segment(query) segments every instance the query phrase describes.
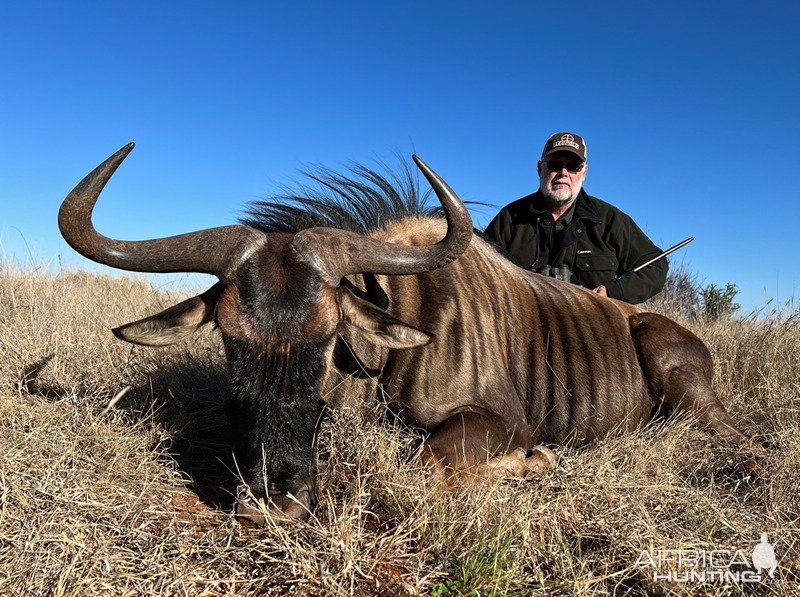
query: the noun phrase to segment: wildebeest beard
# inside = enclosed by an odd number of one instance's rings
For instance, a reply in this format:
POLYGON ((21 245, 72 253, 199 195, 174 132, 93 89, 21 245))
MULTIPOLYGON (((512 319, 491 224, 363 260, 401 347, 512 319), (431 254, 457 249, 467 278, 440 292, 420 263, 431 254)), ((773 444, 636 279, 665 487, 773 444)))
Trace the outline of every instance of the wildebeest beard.
POLYGON ((265 351, 248 340, 226 338, 225 343, 228 354, 233 397, 226 408, 234 439, 234 452, 239 470, 255 496, 260 497, 276 494, 294 493, 298 488, 306 485, 313 490, 316 471, 314 452, 314 435, 324 405, 319 389, 324 369, 323 357, 326 341, 298 342, 285 352, 265 351))

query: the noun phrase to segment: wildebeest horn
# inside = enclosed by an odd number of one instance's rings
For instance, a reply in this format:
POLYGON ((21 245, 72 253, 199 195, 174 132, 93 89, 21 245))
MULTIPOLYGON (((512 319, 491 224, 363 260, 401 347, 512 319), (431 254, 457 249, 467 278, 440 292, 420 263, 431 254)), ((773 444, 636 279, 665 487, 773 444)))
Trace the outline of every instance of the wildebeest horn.
POLYGON ((448 222, 447 233, 441 241, 433 245, 413 246, 391 243, 346 231, 327 228, 313 228, 298 233, 293 240, 293 246, 319 269, 326 272, 335 284, 344 275, 362 273, 394 275, 421 273, 442 267, 456 259, 469 245, 472 234, 472 223, 470 215, 463 203, 445 181, 415 154, 413 159, 431 185, 442 205, 448 222))
POLYGON ((106 160, 82 180, 65 199, 60 207, 58 220, 61 233, 70 246, 85 257, 100 263, 125 270, 147 272, 198 272, 212 274, 224 279, 257 247, 266 241, 265 236, 257 230, 241 225, 218 227, 170 237, 141 241, 122 241, 108 238, 98 233, 91 222, 91 214, 100 193, 120 164, 133 149, 135 143, 129 143, 106 160))

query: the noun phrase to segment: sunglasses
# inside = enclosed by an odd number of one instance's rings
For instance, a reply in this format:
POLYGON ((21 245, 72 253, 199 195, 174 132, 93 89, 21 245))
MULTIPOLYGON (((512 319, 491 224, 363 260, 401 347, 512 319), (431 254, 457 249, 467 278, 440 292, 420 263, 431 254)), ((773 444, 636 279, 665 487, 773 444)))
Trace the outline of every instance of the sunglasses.
POLYGON ((551 158, 543 161, 549 171, 554 172, 559 172, 565 167, 569 173, 577 173, 585 166, 583 161, 574 160, 564 161, 560 159, 551 158))

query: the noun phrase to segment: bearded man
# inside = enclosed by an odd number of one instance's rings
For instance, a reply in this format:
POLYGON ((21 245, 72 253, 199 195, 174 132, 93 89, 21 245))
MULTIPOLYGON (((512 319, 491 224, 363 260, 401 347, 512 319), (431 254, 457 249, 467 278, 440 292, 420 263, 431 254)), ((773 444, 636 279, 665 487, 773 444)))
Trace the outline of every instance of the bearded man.
POLYGON ((559 277, 591 289, 599 294, 635 304, 642 302, 661 291, 665 283, 668 266, 666 259, 660 259, 635 273, 629 272, 662 252, 642 231, 630 217, 615 207, 584 192, 583 185, 588 169, 586 144, 582 136, 569 132, 554 133, 547 141, 537 165, 540 184, 538 191, 515 201, 503 208, 491 222, 485 232, 518 266, 546 275, 559 277))

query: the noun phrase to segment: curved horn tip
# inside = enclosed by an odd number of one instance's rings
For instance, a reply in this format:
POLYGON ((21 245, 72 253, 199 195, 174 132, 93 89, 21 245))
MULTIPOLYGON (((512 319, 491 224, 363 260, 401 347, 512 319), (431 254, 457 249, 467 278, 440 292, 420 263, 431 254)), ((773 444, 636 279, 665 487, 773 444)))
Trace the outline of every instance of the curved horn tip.
POLYGON ((135 145, 135 143, 131 141, 118 150, 115 155, 120 154, 121 154, 125 157, 134 149, 135 145))
POLYGON ((412 158, 418 167, 429 181, 432 182, 432 177, 435 179, 440 179, 441 177, 423 160, 416 154, 412 154, 412 158))
POLYGON ((111 164, 115 169, 131 152, 135 146, 135 142, 129 142, 111 155, 98 167, 98 170, 111 164))
POLYGON ((116 169, 128 156, 135 147, 135 142, 129 142, 118 150, 103 162, 97 169, 100 170, 109 167, 111 168, 109 175, 110 176, 116 169))
POLYGON ((441 190, 458 197, 449 186, 445 180, 416 154, 412 154, 412 157, 418 167, 428 181, 434 189, 438 195, 441 190), (438 186, 440 189, 436 190, 438 186))

